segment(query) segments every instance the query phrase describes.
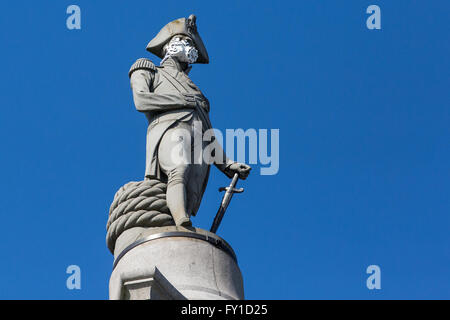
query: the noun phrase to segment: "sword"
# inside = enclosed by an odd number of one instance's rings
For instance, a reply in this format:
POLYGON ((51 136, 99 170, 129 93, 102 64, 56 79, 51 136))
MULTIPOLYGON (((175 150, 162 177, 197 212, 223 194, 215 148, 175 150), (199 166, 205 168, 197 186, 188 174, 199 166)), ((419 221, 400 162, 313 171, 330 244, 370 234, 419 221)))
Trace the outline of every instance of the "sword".
POLYGON ((232 198, 234 193, 241 193, 245 190, 242 188, 236 189, 235 187, 237 183, 239 177, 238 173, 235 173, 229 186, 227 187, 223 187, 219 188, 219 192, 225 191, 223 198, 216 215, 214 219, 213 223, 210 229, 210 232, 216 233, 217 230, 221 222, 227 208, 232 198))

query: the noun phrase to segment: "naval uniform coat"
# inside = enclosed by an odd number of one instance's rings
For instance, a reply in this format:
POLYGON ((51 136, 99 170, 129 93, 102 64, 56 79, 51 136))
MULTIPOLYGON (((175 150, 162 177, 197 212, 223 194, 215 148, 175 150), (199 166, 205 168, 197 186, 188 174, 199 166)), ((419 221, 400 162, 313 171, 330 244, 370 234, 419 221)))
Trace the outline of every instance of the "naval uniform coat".
MULTIPOLYGON (((139 59, 132 66, 129 73, 134 102, 137 110, 144 113, 148 120, 146 155, 146 167, 145 176, 149 179, 157 179, 161 181, 167 181, 167 177, 160 167, 158 159, 158 148, 161 140, 166 131, 178 122, 189 122, 194 116, 202 121, 203 131, 212 128, 209 117, 209 102, 199 89, 182 69, 178 61, 170 57, 165 60, 161 66, 156 66, 148 59, 139 59)), ((194 216, 197 211, 208 180, 210 166, 208 164, 206 178, 201 182, 195 182, 202 184, 201 191, 194 207, 194 216)), ((225 163, 215 165, 222 171, 229 161, 227 157, 225 163)))

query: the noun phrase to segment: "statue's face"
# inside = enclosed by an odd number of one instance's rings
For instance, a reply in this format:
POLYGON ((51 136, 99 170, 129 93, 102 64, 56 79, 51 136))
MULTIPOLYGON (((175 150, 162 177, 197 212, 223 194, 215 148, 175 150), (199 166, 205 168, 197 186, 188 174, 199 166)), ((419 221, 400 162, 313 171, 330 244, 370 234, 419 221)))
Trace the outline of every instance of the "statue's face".
POLYGON ((198 56, 198 51, 195 46, 191 38, 186 36, 180 35, 176 35, 172 37, 172 38, 166 46, 166 54, 178 59, 179 61, 184 62, 191 64, 197 60, 198 56))

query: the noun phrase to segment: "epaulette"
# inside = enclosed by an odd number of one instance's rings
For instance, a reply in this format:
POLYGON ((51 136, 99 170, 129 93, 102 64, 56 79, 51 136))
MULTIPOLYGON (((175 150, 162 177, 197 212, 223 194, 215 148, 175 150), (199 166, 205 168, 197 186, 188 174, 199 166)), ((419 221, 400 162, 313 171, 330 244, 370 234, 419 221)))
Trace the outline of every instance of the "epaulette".
POLYGON ((155 66, 153 62, 146 58, 140 58, 132 65, 128 74, 130 78, 132 74, 132 73, 137 70, 142 69, 154 71, 155 70, 155 66))

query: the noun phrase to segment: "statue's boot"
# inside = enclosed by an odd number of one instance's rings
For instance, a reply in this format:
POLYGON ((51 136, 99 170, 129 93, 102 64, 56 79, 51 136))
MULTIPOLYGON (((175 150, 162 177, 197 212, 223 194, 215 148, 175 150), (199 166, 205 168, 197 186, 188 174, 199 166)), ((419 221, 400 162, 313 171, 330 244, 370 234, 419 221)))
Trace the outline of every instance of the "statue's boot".
POLYGON ((166 194, 166 198, 168 207, 170 211, 175 222, 176 226, 191 227, 192 223, 189 216, 186 212, 186 192, 185 187, 183 183, 178 183, 176 184, 169 184, 166 194))

